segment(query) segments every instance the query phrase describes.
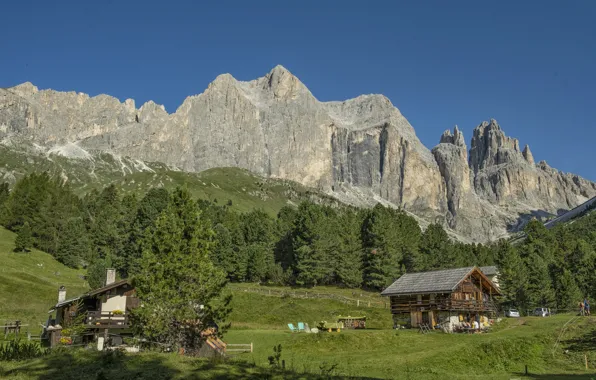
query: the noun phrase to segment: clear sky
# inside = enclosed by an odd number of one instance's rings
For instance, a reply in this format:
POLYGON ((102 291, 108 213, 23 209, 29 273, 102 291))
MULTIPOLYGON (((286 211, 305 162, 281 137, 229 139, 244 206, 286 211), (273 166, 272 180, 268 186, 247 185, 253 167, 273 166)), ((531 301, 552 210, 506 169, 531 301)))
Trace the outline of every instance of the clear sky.
POLYGON ((186 96, 201 93, 218 74, 229 72, 239 80, 250 80, 265 74, 278 64, 285 66, 303 81, 319 100, 342 100, 366 93, 383 93, 409 119, 423 143, 430 148, 436 144, 443 130, 459 125, 469 143, 473 128, 483 120, 495 118, 507 134, 520 139, 520 145, 529 144, 536 160, 544 159, 552 166, 596 181, 596 122, 596 0, 438 1, 258 1, 174 1, 20 1, 5 1, 0 11, 0 87, 6 87, 30 80, 39 87, 84 92, 92 95, 107 93, 121 99, 134 98, 138 106, 150 99, 165 106, 169 112, 174 112, 186 96))

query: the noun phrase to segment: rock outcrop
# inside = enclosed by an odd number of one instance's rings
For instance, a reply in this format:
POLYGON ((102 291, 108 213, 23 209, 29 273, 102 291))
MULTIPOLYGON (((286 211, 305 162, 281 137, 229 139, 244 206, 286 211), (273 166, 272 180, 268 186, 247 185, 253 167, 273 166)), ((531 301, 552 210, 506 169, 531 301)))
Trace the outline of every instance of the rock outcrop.
POLYGON ((329 192, 341 199, 361 205, 368 205, 380 201, 400 207, 428 221, 438 221, 473 241, 482 241, 498 237, 519 223, 521 216, 538 211, 553 213, 564 208, 569 208, 596 194, 596 185, 574 175, 561 173, 541 163, 536 165, 528 146, 520 152, 518 140, 506 136, 496 121, 484 122, 474 130, 469 153, 462 133, 456 128, 443 134, 438 145, 431 151, 422 145, 408 121, 386 97, 379 95, 365 95, 341 102, 319 102, 303 83, 282 66, 277 66, 264 77, 248 82, 238 81, 228 74, 219 75, 202 94, 188 97, 174 113, 168 114, 162 106, 149 102, 137 109, 133 100, 120 101, 107 95, 91 97, 85 94, 38 89, 30 83, 0 90, 0 139, 5 142, 17 139, 30 141, 50 151, 81 158, 85 151, 107 151, 145 161, 160 161, 184 171, 198 172, 215 167, 241 167, 263 176, 288 179, 329 192))

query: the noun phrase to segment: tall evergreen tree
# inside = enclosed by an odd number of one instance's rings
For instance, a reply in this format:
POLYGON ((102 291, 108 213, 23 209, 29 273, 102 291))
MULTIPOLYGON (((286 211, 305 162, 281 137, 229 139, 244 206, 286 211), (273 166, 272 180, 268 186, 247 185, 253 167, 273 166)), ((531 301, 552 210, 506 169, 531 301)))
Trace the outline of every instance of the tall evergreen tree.
POLYGON ((82 264, 89 263, 91 259, 91 252, 90 241, 85 227, 82 222, 81 218, 71 218, 66 224, 61 232, 57 251, 55 255, 56 259, 67 266, 73 268, 77 268, 82 264))
POLYGON ((137 334, 150 340, 188 349, 199 348, 203 339, 202 332, 217 322, 222 322, 229 312, 229 298, 222 303, 221 298, 226 282, 225 274, 212 264, 209 253, 213 247, 213 234, 208 221, 201 217, 199 209, 186 190, 177 189, 173 194, 170 203, 165 211, 160 214, 155 223, 147 232, 142 242, 143 252, 138 272, 134 274, 133 279, 137 294, 144 306, 133 311, 134 326, 137 334))
POLYGON ((321 209, 311 202, 304 202, 300 204, 298 209, 297 216, 293 227, 292 236, 294 259, 295 264, 294 269, 297 285, 312 286, 323 283, 329 270, 328 262, 328 257, 324 256, 325 252, 318 247, 315 247, 315 243, 320 239, 320 229, 322 226, 323 213, 321 209))
POLYGON ((370 288, 377 289, 382 289, 389 285, 402 274, 406 271, 403 262, 403 256, 402 241, 403 237, 397 223, 397 216, 392 210, 378 204, 366 216, 362 226, 362 238, 364 253, 364 285, 370 288))
POLYGON ((338 247, 334 254, 332 253, 332 262, 335 278, 335 283, 349 287, 357 287, 361 286, 363 280, 362 269, 363 271, 362 248, 362 244, 360 234, 360 222, 356 213, 351 210, 345 210, 339 213, 335 225, 336 229, 336 238, 339 239, 338 247))
POLYGON ((446 232, 440 224, 433 223, 429 225, 422 234, 420 242, 420 260, 417 269, 422 270, 444 269, 457 267, 462 265, 455 253, 454 247, 449 238, 446 232))
POLYGON ((528 282, 527 271, 525 264, 515 249, 505 241, 500 241, 496 248, 497 264, 499 271, 499 281, 500 287, 505 303, 511 306, 518 307, 526 306, 528 282))
POLYGON ((10 194, 9 189, 9 184, 5 182, 0 184, 0 211, 2 207, 7 200, 10 194))
POLYGON ((575 311, 577 308, 577 306, 584 298, 575 280, 569 270, 564 269, 562 275, 558 278, 557 295, 557 308, 562 311, 563 310, 568 310, 575 311))
POLYGON ((32 232, 28 222, 25 222, 21 227, 18 232, 15 241, 15 247, 14 252, 27 252, 33 247, 33 243, 32 232))
POLYGON ((552 281, 549 270, 548 262, 537 253, 532 253, 525 259, 528 270, 528 285, 527 289, 528 295, 528 307, 554 307, 556 299, 552 281))
POLYGON ((112 261, 110 256, 104 258, 100 258, 96 256, 92 258, 91 264, 87 267, 87 281, 91 289, 96 289, 104 286, 106 281, 106 272, 108 268, 113 268, 112 261))

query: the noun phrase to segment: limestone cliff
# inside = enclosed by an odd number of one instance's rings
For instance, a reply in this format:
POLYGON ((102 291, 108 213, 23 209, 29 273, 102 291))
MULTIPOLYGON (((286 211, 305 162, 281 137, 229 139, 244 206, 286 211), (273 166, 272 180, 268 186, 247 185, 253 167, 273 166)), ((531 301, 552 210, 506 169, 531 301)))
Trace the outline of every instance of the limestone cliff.
POLYGON ((263 176, 290 179, 328 192, 343 200, 362 205, 370 205, 380 201, 399 207, 428 221, 439 221, 471 240, 481 241, 498 237, 518 222, 521 215, 536 211, 555 212, 561 208, 570 208, 596 193, 594 184, 579 177, 561 173, 541 163, 536 165, 528 146, 521 152, 517 140, 507 137, 495 121, 483 123, 474 130, 469 155, 462 132, 457 129, 443 133, 439 144, 431 151, 422 145, 408 121, 386 97, 379 95, 365 95, 342 102, 319 102, 303 83, 282 66, 277 66, 264 77, 248 82, 238 81, 228 74, 219 75, 202 94, 188 97, 174 113, 168 114, 162 106, 149 102, 137 109, 133 100, 120 101, 107 95, 91 97, 82 93, 41 90, 29 83, 6 89, 0 89, 0 138, 5 143, 16 140, 26 140, 52 151, 80 158, 88 151, 107 151, 145 161, 159 161, 182 170, 196 172, 215 167, 241 167, 263 176))

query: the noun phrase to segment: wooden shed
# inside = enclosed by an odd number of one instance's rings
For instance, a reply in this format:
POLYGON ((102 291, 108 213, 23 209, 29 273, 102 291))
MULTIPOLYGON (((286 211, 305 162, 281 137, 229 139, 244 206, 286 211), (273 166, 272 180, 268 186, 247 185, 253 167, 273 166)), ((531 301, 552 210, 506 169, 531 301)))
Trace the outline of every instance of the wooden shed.
POLYGON ((478 320, 482 317, 489 316, 496 312, 494 297, 500 295, 499 289, 492 282, 479 268, 474 266, 462 268, 405 274, 384 290, 381 294, 390 298, 391 309, 395 324, 417 327, 422 324, 427 325, 432 328, 441 323, 453 324, 457 321, 469 320, 478 320))

